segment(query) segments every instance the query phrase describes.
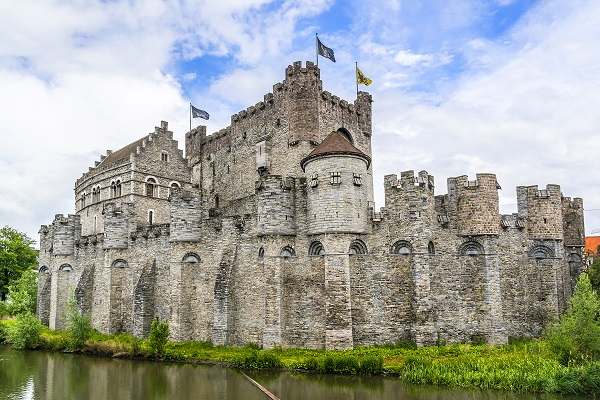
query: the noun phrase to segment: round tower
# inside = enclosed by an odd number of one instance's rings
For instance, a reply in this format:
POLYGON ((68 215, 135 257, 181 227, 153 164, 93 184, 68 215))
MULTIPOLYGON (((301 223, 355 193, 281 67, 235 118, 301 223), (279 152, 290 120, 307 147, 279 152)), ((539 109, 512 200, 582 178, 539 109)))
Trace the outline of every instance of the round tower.
POLYGON ((293 186, 293 179, 289 178, 285 179, 280 176, 269 175, 262 178, 257 183, 258 213, 258 233, 264 235, 291 235, 296 233, 295 228, 295 222, 293 186))
POLYGON ((307 216, 308 234, 333 233, 368 233, 368 185, 363 180, 367 180, 367 171, 371 161, 369 157, 350 143, 340 132, 332 132, 306 157, 301 162, 301 167, 305 172, 307 180, 307 216))

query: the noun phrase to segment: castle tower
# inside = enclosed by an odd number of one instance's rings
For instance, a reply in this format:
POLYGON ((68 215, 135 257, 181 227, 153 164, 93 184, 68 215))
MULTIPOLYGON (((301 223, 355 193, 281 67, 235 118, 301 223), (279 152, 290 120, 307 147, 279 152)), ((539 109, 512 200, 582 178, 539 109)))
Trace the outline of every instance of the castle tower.
POLYGON ((371 160, 368 156, 354 146, 339 132, 333 132, 306 157, 302 160, 301 165, 306 174, 308 198, 307 211, 308 234, 333 233, 369 233, 368 202, 368 185, 362 184, 371 160))
POLYGON ((279 176, 268 175, 257 182, 258 224, 258 235, 292 235, 296 233, 295 224, 294 191, 294 182, 293 178, 283 178, 279 176))
POLYGON ((319 98, 322 88, 322 82, 320 78, 320 70, 314 63, 307 61, 305 69, 301 67, 301 62, 296 62, 286 68, 286 78, 283 83, 284 89, 288 98, 289 110, 286 111, 290 114, 288 144, 295 144, 301 141, 308 141, 314 143, 320 142, 319 131, 319 120, 318 109, 319 98))
POLYGON ((476 174, 476 180, 468 180, 467 175, 448 179, 447 183, 449 203, 448 209, 450 214, 455 220, 455 224, 459 235, 467 236, 470 235, 497 235, 500 229, 499 214, 499 203, 498 190, 500 187, 497 182, 495 174, 476 174))
POLYGON ((552 184, 548 184, 545 189, 538 190, 538 185, 528 186, 521 186, 517 187, 517 191, 518 213, 520 217, 526 218, 527 230, 529 239, 563 239, 562 208, 562 195, 559 185, 552 184))

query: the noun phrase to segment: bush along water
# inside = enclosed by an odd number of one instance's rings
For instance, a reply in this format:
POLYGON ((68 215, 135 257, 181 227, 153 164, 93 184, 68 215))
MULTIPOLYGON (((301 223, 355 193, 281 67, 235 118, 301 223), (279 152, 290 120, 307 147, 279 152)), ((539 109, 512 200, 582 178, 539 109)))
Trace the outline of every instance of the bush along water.
POLYGON ((67 322, 68 326, 67 330, 68 342, 67 346, 69 350, 74 351, 82 349, 86 343, 91 337, 94 332, 90 317, 82 314, 78 307, 76 299, 72 296, 71 297, 67 304, 67 322))
POLYGON ((165 347, 168 341, 169 335, 169 328, 168 319, 163 322, 159 322, 158 318, 155 318, 152 323, 150 333, 147 341, 149 350, 151 355, 158 357, 163 357, 165 352, 165 347))
POLYGON ((3 323, 2 333, 6 342, 10 343, 14 349, 33 349, 37 347, 40 340, 40 333, 42 329, 42 326, 37 318, 32 313, 21 313, 10 323, 3 323))

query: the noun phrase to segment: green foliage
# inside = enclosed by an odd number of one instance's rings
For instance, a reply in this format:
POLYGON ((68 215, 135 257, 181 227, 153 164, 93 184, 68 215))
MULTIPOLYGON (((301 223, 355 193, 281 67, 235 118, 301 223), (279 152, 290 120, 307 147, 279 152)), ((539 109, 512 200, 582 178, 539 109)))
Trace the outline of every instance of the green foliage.
POLYGON ((23 271, 30 269, 36 265, 37 261, 37 252, 30 246, 36 243, 25 234, 6 226, 0 229, 0 300, 6 300, 8 292, 8 286, 14 281, 20 278, 23 271))
POLYGON ((8 294, 7 309, 10 314, 14 316, 24 313, 31 313, 35 315, 37 299, 37 282, 38 272, 32 269, 24 270, 19 278, 8 286, 8 294))
POLYGON ((42 329, 42 326, 37 318, 32 313, 23 313, 25 314, 20 314, 15 318, 15 322, 7 327, 6 332, 6 341, 11 344, 14 349, 31 349, 36 348, 40 339, 40 333, 42 329))
POLYGON ((241 368, 254 369, 277 369, 282 367, 282 362, 274 351, 270 351, 258 350, 254 348, 245 348, 245 353, 234 363, 241 368))
POLYGON ((360 369, 360 363, 358 357, 354 355, 343 353, 330 353, 325 356, 323 363, 319 365, 319 372, 323 373, 336 374, 356 374, 360 369))
POLYGON ((67 304, 67 326, 68 348, 71 350, 81 350, 85 344, 91 337, 94 332, 90 317, 82 314, 78 307, 76 299, 72 295, 67 304))
POLYGON ((169 328, 168 319, 163 322, 159 322, 158 318, 155 318, 152 323, 150 332, 147 343, 151 354, 155 356, 162 357, 165 352, 165 347, 168 341, 169 335, 169 328))
POLYGON ((2 319, 2 318, 10 315, 9 311, 8 310, 8 306, 6 302, 2 301, 0 301, 0 319, 2 319))
POLYGON ((600 301, 597 295, 593 290, 588 275, 583 272, 579 277, 568 308, 556 324, 550 327, 545 334, 551 349, 556 353, 560 362, 566 365, 579 365, 600 359, 600 301))
POLYGON ((592 287, 597 292, 600 288, 600 254, 594 257, 594 262, 588 269, 588 274, 592 287))

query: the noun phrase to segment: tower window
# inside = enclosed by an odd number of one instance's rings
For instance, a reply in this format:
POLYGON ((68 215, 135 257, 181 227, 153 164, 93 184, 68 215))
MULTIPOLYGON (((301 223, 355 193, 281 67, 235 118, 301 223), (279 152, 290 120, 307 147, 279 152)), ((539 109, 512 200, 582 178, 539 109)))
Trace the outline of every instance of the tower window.
POLYGON ((362 184, 362 178, 361 174, 355 173, 353 173, 353 184, 356 186, 361 186, 362 184))
POLYGON ((161 161, 166 162, 168 162, 168 153, 163 153, 165 152, 161 153, 161 161))
POLYGON ((317 175, 316 173, 311 176, 310 187, 314 187, 313 188, 318 186, 318 173, 317 175))
POLYGON ((151 226, 153 224, 153 220, 154 212, 151 210, 149 210, 148 213, 148 222, 151 226))
POLYGON ((331 172, 331 184, 337 185, 341 184, 341 172, 331 172))
POLYGON ((148 178, 146 181, 146 196, 151 197, 156 197, 157 191, 157 183, 155 179, 153 178, 148 178))

